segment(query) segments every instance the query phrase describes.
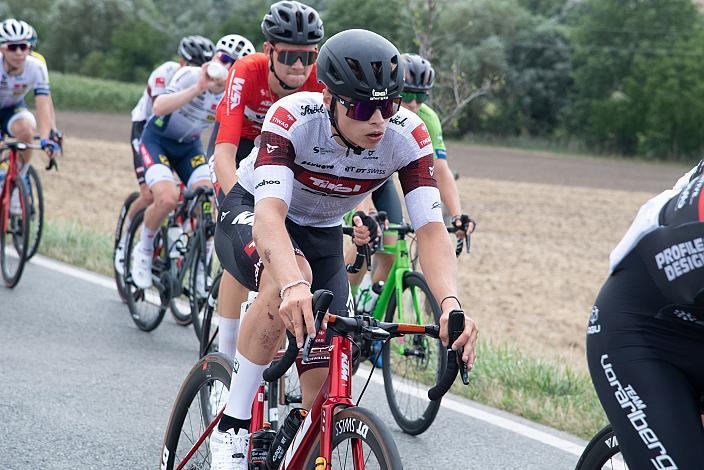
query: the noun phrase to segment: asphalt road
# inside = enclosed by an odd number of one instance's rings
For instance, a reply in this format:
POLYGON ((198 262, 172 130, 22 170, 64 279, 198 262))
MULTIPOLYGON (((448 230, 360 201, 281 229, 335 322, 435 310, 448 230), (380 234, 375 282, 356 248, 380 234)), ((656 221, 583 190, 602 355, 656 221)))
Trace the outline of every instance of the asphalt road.
MULTIPOLYGON (((20 284, 14 290, 0 289, 0 437, 0 469, 128 469, 157 468, 162 440, 172 404, 182 380, 196 360, 196 341, 191 329, 178 326, 169 318, 153 333, 143 333, 135 327, 108 278, 86 275, 90 282, 38 265, 48 263, 41 258, 27 266, 20 284)), ((377 412, 391 428, 407 469, 554 469, 573 469, 576 462, 575 448, 585 443, 571 437, 456 397, 446 403, 430 430, 418 437, 405 436, 396 426, 388 410, 382 386, 375 379, 361 404, 377 412), (470 408, 474 414, 489 416, 491 421, 504 423, 502 427, 466 415, 470 408), (534 438, 541 436, 554 440, 552 446, 534 438), (521 433, 511 432, 507 427, 520 429, 521 433)), ((360 373, 356 378, 357 388, 364 384, 360 373)))

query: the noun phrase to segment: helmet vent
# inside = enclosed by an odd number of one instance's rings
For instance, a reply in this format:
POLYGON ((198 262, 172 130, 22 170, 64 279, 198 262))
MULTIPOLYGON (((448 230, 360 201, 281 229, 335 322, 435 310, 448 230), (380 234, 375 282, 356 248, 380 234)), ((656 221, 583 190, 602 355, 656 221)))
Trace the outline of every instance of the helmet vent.
POLYGON ((358 60, 351 58, 347 58, 345 59, 355 77, 358 81, 367 84, 360 64, 358 60))

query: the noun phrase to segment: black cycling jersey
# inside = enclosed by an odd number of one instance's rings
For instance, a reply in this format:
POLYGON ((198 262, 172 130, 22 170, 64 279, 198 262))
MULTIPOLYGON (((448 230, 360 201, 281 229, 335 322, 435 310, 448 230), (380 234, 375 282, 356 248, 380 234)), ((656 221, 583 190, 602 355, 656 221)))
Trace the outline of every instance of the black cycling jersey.
POLYGON ((701 193, 704 177, 701 163, 674 191, 663 193, 666 197, 657 196, 644 205, 630 229, 630 240, 638 240, 626 255, 620 259, 599 294, 592 309, 587 330, 587 355, 590 372, 597 393, 616 434, 624 457, 631 469, 700 469, 704 464, 704 431, 700 417, 700 398, 704 391, 704 305, 701 293, 704 282, 704 197, 701 193), (634 227, 643 232, 638 237, 633 237, 634 227), (647 225, 638 219, 647 219, 647 225))

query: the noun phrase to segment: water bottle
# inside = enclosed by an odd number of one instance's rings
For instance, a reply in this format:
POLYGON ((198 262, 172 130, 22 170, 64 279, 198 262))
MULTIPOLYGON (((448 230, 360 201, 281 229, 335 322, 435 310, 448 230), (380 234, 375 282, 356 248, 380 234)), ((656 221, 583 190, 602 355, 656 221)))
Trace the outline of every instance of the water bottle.
POLYGON ((180 238, 183 233, 183 229, 180 225, 176 225, 168 227, 167 235, 169 251, 169 257, 173 259, 177 259, 180 255, 179 245, 180 243, 180 238))
POLYGON ((266 465, 269 470, 274 470, 278 469, 299 428, 303 422, 307 414, 306 410, 299 408, 294 408, 289 413, 275 437, 266 460, 266 465))
POLYGON ((269 423, 264 423, 264 428, 251 434, 250 445, 249 469, 256 470, 267 470, 266 464, 269 451, 276 436, 276 432, 271 429, 269 423))

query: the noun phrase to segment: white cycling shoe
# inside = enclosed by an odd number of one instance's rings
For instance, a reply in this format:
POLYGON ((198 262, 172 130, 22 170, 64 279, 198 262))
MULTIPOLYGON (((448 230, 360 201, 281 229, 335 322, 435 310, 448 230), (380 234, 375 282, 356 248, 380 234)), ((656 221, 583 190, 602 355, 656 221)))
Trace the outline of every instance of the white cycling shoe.
POLYGON ((153 253, 143 251, 138 245, 134 250, 132 258, 131 273, 134 284, 141 289, 149 289, 152 285, 152 274, 151 270, 152 266, 152 259, 153 253))
POLYGON ((229 398, 229 391, 221 381, 215 381, 210 392, 209 399, 210 412, 214 415, 220 411, 227 403, 229 398))
POLYGON ((10 200, 10 215, 22 215, 22 210, 19 195, 18 189, 14 188, 11 195, 10 200))
POLYGON ((248 463, 247 458, 249 447, 250 436, 247 430, 241 429, 236 433, 233 428, 225 432, 220 432, 217 427, 211 433, 209 445, 212 460, 210 470, 248 470, 248 463))
POLYGON ((114 264, 115 271, 121 276, 124 275, 124 267, 125 247, 127 234, 123 234, 121 238, 115 251, 114 264))

